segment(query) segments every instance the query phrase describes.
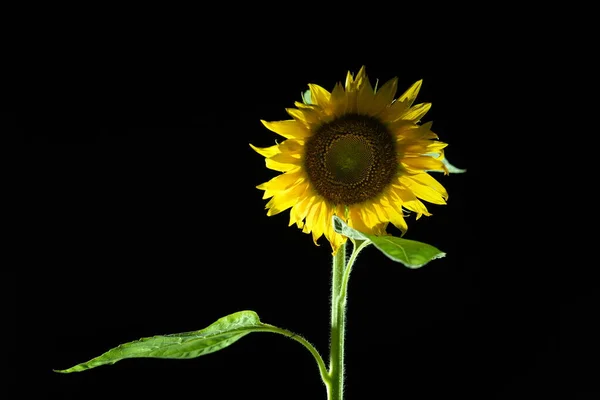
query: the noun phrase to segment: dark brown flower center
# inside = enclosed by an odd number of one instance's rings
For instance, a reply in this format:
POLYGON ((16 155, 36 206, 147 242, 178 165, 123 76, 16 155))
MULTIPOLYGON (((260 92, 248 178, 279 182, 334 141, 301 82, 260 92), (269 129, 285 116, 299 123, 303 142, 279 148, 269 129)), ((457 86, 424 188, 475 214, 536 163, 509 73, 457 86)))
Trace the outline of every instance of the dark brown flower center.
POLYGON ((348 114, 317 127, 314 135, 308 139, 305 146, 304 165, 309 179, 316 191, 327 200, 334 204, 351 205, 375 198, 391 183, 398 170, 398 163, 394 138, 385 125, 374 117, 355 114, 348 114))

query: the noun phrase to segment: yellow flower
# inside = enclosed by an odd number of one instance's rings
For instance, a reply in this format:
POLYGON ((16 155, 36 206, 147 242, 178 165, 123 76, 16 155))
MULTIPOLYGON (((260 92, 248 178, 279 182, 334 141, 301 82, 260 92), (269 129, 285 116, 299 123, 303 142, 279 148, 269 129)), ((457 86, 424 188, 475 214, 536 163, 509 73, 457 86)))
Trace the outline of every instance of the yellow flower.
POLYGON ((338 82, 331 93, 318 85, 311 84, 304 103, 296 102, 295 107, 285 110, 294 119, 274 122, 260 121, 269 129, 285 138, 281 143, 265 148, 251 147, 264 157, 268 168, 283 173, 256 187, 264 191, 264 199, 271 198, 266 206, 268 217, 291 208, 289 225, 295 224, 306 233, 311 233, 315 244, 323 234, 331 244, 334 254, 346 238, 336 233, 332 225, 332 216, 337 215, 350 226, 362 232, 384 236, 389 221, 404 233, 408 230, 403 210, 415 212, 417 219, 424 215, 431 215, 419 198, 435 204, 445 204, 448 196, 443 186, 427 173, 432 170, 448 172, 443 162, 445 143, 438 141, 437 135, 431 131, 431 122, 420 125, 419 121, 431 107, 430 103, 413 104, 423 81, 416 82, 400 98, 394 99, 397 89, 397 78, 391 79, 378 89, 373 89, 363 66, 355 77, 349 71, 344 85, 338 82))

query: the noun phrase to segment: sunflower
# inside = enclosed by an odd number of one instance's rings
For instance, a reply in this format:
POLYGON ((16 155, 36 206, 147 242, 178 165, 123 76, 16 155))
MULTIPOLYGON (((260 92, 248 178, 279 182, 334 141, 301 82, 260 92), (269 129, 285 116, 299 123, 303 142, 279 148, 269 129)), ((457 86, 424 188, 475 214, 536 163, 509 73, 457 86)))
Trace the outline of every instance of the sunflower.
POLYGON ((333 230, 332 215, 340 217, 350 226, 364 233, 385 235, 387 226, 390 222, 404 234, 408 228, 405 219, 405 212, 414 212, 417 218, 431 215, 421 200, 436 204, 445 204, 448 196, 443 186, 429 175, 427 171, 448 171, 443 162, 445 143, 438 140, 438 136, 431 131, 431 122, 420 124, 420 120, 431 107, 430 103, 413 104, 423 81, 418 81, 396 100, 397 78, 391 79, 378 89, 372 87, 363 66, 355 76, 348 72, 344 86, 339 81, 331 92, 315 84, 310 84, 303 103, 295 102, 296 108, 285 109, 292 119, 272 122, 260 121, 270 130, 286 138, 281 143, 265 148, 251 147, 265 158, 267 168, 281 172, 281 174, 256 187, 264 191, 263 199, 271 198, 266 205, 267 215, 271 216, 291 208, 289 226, 295 224, 305 233, 311 233, 315 244, 323 234, 331 244, 334 254, 346 238, 333 230))

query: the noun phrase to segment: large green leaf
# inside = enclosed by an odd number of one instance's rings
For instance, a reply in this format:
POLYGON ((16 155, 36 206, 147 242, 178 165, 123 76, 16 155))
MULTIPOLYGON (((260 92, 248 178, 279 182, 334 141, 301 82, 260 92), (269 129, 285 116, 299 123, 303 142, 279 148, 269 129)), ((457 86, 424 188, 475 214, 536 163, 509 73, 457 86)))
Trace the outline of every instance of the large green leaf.
POLYGON ((395 261, 403 264, 407 267, 415 269, 425 265, 434 259, 443 258, 446 254, 433 246, 422 242, 400 238, 392 236, 384 236, 366 235, 379 250, 391 259, 395 261))
POLYGON ((247 334, 270 325, 262 324, 257 314, 252 311, 241 311, 229 315, 218 320, 207 328, 197 331, 144 338, 120 345, 97 357, 85 362, 64 370, 56 370, 56 372, 67 373, 78 372, 108 364, 113 364, 121 360, 129 358, 146 358, 185 359, 194 358, 220 350, 232 344, 247 334))
POLYGON ((432 260, 444 257, 446 254, 433 246, 421 242, 395 237, 390 235, 382 236, 378 236, 361 232, 348 226, 343 220, 336 216, 333 217, 334 230, 338 233, 353 239, 364 240, 369 240, 375 247, 392 260, 401 263, 407 267, 415 269, 423 266, 432 260))

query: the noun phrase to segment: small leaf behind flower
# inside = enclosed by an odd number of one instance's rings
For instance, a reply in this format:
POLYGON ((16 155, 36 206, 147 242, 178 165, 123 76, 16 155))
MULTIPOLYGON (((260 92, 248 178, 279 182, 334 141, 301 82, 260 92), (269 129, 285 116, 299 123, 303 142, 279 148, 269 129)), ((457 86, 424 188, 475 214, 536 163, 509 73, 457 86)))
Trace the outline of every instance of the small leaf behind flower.
POLYGON ((108 364, 113 364, 121 360, 129 358, 189 359, 212 353, 227 347, 254 330, 264 326, 255 312, 251 311, 241 311, 229 315, 218 320, 205 329, 190 332, 143 338, 139 340, 122 344, 93 359, 64 370, 56 370, 55 372, 67 373, 78 372, 108 364))
MULTIPOLYGON (((465 169, 458 168, 453 165, 445 158, 441 160, 447 169, 449 173, 465 173, 468 171, 465 169)), ((440 170, 430 170, 427 172, 446 172, 442 169, 438 169, 440 170)), ((436 157, 440 155, 437 153, 429 153, 436 157)))
POLYGON ((333 220, 334 230, 338 233, 353 239, 368 240, 373 243, 375 247, 392 260, 401 263, 407 267, 414 269, 422 267, 432 260, 444 257, 446 254, 433 246, 421 242, 395 237, 390 235, 384 236, 379 236, 363 233, 355 229, 348 226, 343 220, 336 216, 333 216, 333 220))
POLYGON ((305 90, 307 91, 301 92, 301 96, 304 104, 312 104, 311 95, 311 94, 310 90, 305 90))

